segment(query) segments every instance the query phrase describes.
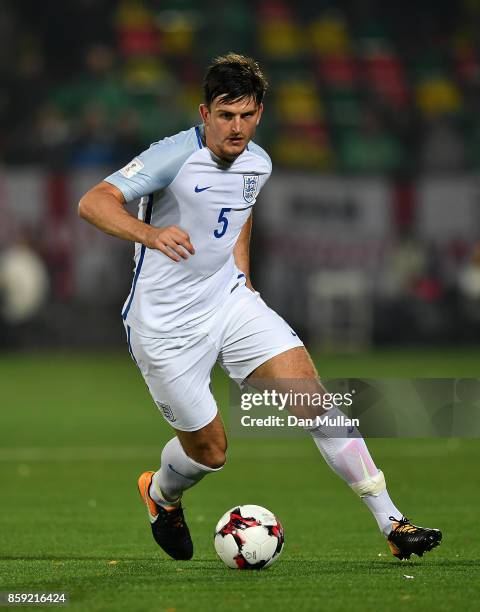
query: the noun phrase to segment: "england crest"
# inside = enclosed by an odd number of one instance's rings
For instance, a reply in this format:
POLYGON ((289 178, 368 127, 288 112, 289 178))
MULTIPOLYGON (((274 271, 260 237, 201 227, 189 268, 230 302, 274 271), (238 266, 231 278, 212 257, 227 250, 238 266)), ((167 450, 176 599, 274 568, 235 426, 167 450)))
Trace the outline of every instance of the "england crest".
POLYGON ((176 417, 174 416, 172 408, 167 404, 166 403, 155 400, 156 403, 158 407, 162 412, 164 414, 165 418, 171 422, 175 422, 176 421, 176 417))
POLYGON ((257 193, 258 188, 259 176, 257 175, 243 175, 244 181, 243 196, 245 201, 250 204, 255 200, 257 193))

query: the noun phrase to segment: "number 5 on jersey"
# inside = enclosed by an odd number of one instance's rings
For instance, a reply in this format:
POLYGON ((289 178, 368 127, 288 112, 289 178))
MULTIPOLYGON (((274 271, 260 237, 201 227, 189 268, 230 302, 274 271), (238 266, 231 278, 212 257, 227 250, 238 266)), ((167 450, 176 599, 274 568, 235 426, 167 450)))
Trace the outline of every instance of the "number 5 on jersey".
POLYGON ((228 225, 228 218, 224 215, 232 210, 231 208, 222 208, 219 215, 218 222, 218 223, 222 223, 223 225, 221 229, 215 229, 214 232, 214 236, 217 238, 221 238, 226 232, 228 225))

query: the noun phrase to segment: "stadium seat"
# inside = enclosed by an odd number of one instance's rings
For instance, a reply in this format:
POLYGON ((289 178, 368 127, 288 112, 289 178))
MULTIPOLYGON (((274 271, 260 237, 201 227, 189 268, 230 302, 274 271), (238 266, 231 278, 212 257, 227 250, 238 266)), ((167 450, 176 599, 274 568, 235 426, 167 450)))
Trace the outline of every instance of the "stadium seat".
POLYGON ((432 118, 447 114, 449 115, 456 114, 462 109, 462 96, 456 84, 446 75, 432 75, 425 78, 416 85, 416 102, 421 112, 428 118, 432 118))

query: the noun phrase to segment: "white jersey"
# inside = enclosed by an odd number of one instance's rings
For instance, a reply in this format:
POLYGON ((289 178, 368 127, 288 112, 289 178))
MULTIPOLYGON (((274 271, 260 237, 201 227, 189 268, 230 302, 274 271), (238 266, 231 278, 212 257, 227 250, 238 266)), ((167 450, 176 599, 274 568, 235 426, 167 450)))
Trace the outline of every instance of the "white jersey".
POLYGON ((202 142, 203 128, 198 126, 157 142, 122 169, 104 179, 121 190, 127 202, 140 198, 138 218, 156 227, 175 225, 188 232, 196 255, 189 255, 188 259, 175 262, 160 251, 135 244, 135 269, 131 290, 123 308, 122 315, 125 322, 139 333, 151 337, 181 336, 191 333, 192 329, 201 327, 220 306, 235 287, 245 283, 245 276, 234 264, 233 250, 242 228, 250 215, 258 193, 270 176, 272 163, 266 152, 253 142, 231 163, 218 159, 202 142))

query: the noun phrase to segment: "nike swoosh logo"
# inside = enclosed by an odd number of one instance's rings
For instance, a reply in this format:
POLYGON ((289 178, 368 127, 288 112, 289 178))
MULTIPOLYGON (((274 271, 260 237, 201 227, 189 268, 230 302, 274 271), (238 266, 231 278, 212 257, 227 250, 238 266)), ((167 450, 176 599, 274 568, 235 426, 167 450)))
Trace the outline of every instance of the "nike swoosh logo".
POLYGON ((147 509, 149 520, 151 524, 155 523, 158 517, 158 514, 154 515, 153 516, 147 506, 147 509))
POLYGON ((291 330, 290 329, 292 336, 295 336, 296 338, 297 334, 296 333, 291 330))
POLYGON ((366 479, 367 479, 371 478, 370 473, 369 473, 367 468, 361 455, 359 455, 359 457, 362 468, 365 478, 366 479))
POLYGON ((198 193, 199 193, 206 190, 211 188, 213 186, 202 187, 204 188, 199 188, 197 184, 195 187, 195 192, 198 193))
POLYGON ((170 464, 168 464, 168 467, 175 473, 181 476, 187 480, 192 480, 179 472, 170 464))
POLYGON ((157 514, 152 514, 150 510, 150 505, 147 500, 151 500, 154 504, 155 503, 149 494, 149 487, 146 487, 143 493, 143 497, 145 502, 146 502, 147 511, 150 523, 154 524, 158 516, 158 512, 157 514))

